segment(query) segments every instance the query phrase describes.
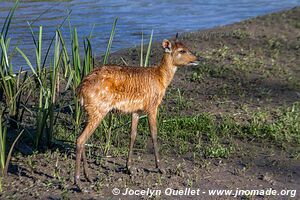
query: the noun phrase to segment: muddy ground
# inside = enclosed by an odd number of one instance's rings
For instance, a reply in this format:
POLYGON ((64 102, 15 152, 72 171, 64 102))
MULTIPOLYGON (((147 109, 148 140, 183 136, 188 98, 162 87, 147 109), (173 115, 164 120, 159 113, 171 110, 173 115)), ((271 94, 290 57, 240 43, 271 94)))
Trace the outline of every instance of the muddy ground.
MULTIPOLYGON (((42 153, 36 152, 30 155, 15 154, 12 160, 8 177, 4 182, 4 192, 0 194, 0 199, 146 199, 150 196, 125 196, 112 194, 112 188, 118 188, 124 193, 125 188, 138 189, 161 189, 163 193, 164 188, 183 189, 189 187, 206 192, 210 189, 267 189, 271 188, 280 191, 284 189, 297 190, 297 196, 292 199, 300 198, 300 145, 277 145, 269 141, 250 140, 237 137, 234 141, 236 151, 226 158, 210 158, 203 156, 193 156, 193 152, 189 152, 179 155, 175 153, 162 153, 162 161, 167 173, 163 175, 153 172, 154 164, 154 157, 150 143, 146 149, 136 148, 134 156, 134 165, 137 169, 136 175, 128 176, 124 171, 127 156, 118 156, 96 159, 92 156, 89 157, 90 171, 93 179, 93 183, 86 182, 82 177, 83 192, 79 192, 73 184, 74 162, 75 155, 73 146, 61 145, 56 149, 42 153)), ((217 117, 224 116, 230 116, 240 122, 245 122, 251 117, 252 113, 266 111, 271 113, 279 108, 290 107, 300 99, 300 6, 290 10, 259 17, 230 25, 207 30, 181 34, 180 39, 185 43, 201 58, 200 66, 188 67, 179 69, 167 93, 162 106, 164 111, 170 116, 188 116, 207 113, 217 117), (178 110, 177 103, 179 97, 185 104, 178 110)), ((261 199, 289 199, 292 195, 280 196, 273 196, 261 195, 253 196, 241 195, 237 197, 229 196, 211 196, 202 193, 198 196, 176 196, 156 195, 155 199, 261 199)), ((134 65, 139 65, 139 48, 131 48, 114 53, 111 57, 111 63, 134 65)), ((150 63, 155 64, 159 62, 162 52, 159 41, 153 47, 150 63)), ((165 143, 160 139, 160 146, 165 143)))

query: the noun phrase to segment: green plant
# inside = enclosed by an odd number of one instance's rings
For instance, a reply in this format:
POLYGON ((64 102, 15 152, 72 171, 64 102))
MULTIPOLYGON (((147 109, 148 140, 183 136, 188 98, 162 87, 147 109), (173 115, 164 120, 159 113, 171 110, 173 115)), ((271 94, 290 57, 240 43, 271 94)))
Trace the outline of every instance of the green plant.
POLYGON ((149 63, 149 61, 151 49, 153 37, 153 29, 150 36, 150 37, 147 51, 145 59, 144 67, 147 67, 149 63))
POLYGON ((21 98, 21 94, 24 89, 27 85, 28 81, 26 81, 27 77, 27 72, 24 72, 21 67, 18 72, 14 72, 11 60, 13 56, 9 54, 10 43, 11 39, 8 36, 9 28, 15 11, 18 5, 18 1, 16 1, 15 5, 11 8, 9 12, 3 25, 2 30, 0 34, 0 47, 1 51, 0 58, 1 58, 0 63, 0 94, 4 93, 5 100, 8 110, 9 117, 9 121, 12 127, 17 127, 18 122, 22 122, 22 113, 20 116, 21 98))
POLYGON ((80 105, 78 100, 76 96, 76 89, 80 83, 83 77, 83 73, 82 73, 80 57, 79 50, 79 45, 78 40, 77 29, 75 28, 73 29, 72 42, 72 61, 73 67, 71 71, 70 71, 72 79, 73 79, 72 85, 72 89, 74 98, 73 97, 73 102, 75 106, 75 118, 74 120, 75 130, 76 132, 79 128, 81 121, 82 113, 80 105))
MULTIPOLYGON (((105 134, 105 138, 104 155, 107 155, 109 151, 111 144, 111 136, 112 130, 114 123, 113 124, 115 117, 112 113, 109 113, 108 119, 108 123, 106 120, 103 120, 103 124, 104 123, 106 127, 104 130, 105 134)), ((114 21, 108 42, 103 62, 103 65, 107 64, 110 53, 112 43, 115 33, 115 29, 117 22, 118 18, 117 17, 114 21)))
POLYGON ((42 57, 42 30, 42 26, 39 27, 38 41, 36 41, 32 30, 32 35, 33 41, 35 45, 36 59, 36 64, 34 68, 31 62, 22 50, 17 47, 17 51, 21 54, 26 61, 32 72, 36 81, 36 86, 39 93, 39 101, 35 103, 37 108, 36 121, 36 132, 34 141, 36 149, 38 147, 41 141, 43 135, 46 134, 46 140, 48 147, 50 147, 53 135, 52 135, 55 117, 54 116, 54 108, 56 104, 57 93, 59 82, 59 69, 61 57, 59 35, 56 31, 54 50, 53 64, 49 66, 50 70, 43 65, 41 65, 42 57))
POLYGON ((145 60, 144 58, 143 45, 144 47, 143 40, 144 40, 143 38, 143 34, 142 32, 141 45, 140 60, 140 66, 142 66, 147 67, 149 63, 149 61, 151 50, 152 43, 153 37, 153 31, 152 29, 149 41, 147 50, 145 60), (143 64, 144 59, 145 61, 143 64))
POLYGON ((143 30, 141 36, 141 40, 140 55, 140 65, 142 68, 143 64, 144 50, 143 48, 144 44, 144 35, 143 30))
POLYGON ((276 144, 281 146, 285 146, 288 144, 300 145, 300 121, 299 123, 300 116, 299 112, 300 108, 299 103, 295 103, 292 107, 284 110, 278 110, 274 119, 270 122, 267 120, 273 116, 268 112, 260 112, 254 113, 248 123, 241 125, 239 125, 238 134, 249 138, 260 139, 268 140, 276 144))
POLYGON ((59 79, 61 54, 60 47, 60 41, 58 32, 56 32, 55 42, 54 49, 54 53, 53 64, 52 73, 50 73, 50 90, 51 94, 50 97, 49 116, 49 129, 47 132, 47 142, 49 147, 51 146, 53 137, 54 124, 55 118, 54 113, 55 115, 55 109, 57 97, 59 93, 59 79))
POLYGON ((42 48, 42 26, 39 27, 38 41, 36 41, 34 35, 33 31, 31 32, 32 34, 33 41, 35 45, 36 59, 36 64, 34 68, 31 62, 22 50, 17 47, 17 51, 21 54, 26 61, 32 72, 36 81, 36 86, 39 91, 39 101, 37 101, 37 105, 36 126, 36 132, 34 141, 35 145, 36 149, 37 148, 40 142, 46 125, 46 121, 48 116, 49 103, 50 99, 50 90, 47 88, 46 83, 47 85, 46 78, 47 74, 46 73, 46 68, 42 68, 41 66, 42 48))
MULTIPOLYGON (((74 111, 73 110, 74 118, 72 119, 73 123, 75 132, 78 132, 79 128, 81 124, 82 118, 83 113, 79 102, 76 96, 76 89, 82 81, 83 77, 89 73, 93 69, 94 65, 94 60, 92 52, 91 39, 91 35, 84 40, 84 54, 83 63, 81 63, 80 51, 78 39, 77 29, 73 27, 73 34, 70 30, 71 42, 71 56, 69 56, 65 42, 60 31, 58 31, 58 35, 59 35, 62 46, 62 59, 63 67, 65 70, 65 77, 68 76, 68 80, 67 85, 65 89, 66 91, 70 86, 72 93, 73 97, 74 111)), ((71 25, 69 29, 72 29, 71 25)))
POLYGON ((7 132, 7 128, 3 122, 2 116, 3 116, 1 112, 0 117, 0 168, 1 172, 0 179, 0 192, 2 192, 2 182, 3 180, 7 175, 8 168, 10 160, 11 160, 12 154, 13 149, 17 141, 18 141, 24 130, 23 129, 13 142, 10 148, 9 149, 8 153, 6 156, 7 138, 6 140, 7 132))
POLYGON ((2 178, 4 177, 5 173, 5 167, 6 159, 5 161, 6 155, 6 140, 7 130, 6 126, 2 123, 2 114, 1 112, 0 121, 0 153, 0 167, 1 171, 0 182, 0 192, 2 192, 2 178))
POLYGON ((204 154, 206 157, 215 158, 227 158, 233 151, 234 150, 233 147, 228 147, 228 148, 219 144, 217 145, 210 146, 205 148, 204 154))
POLYGON ((106 50, 103 61, 103 65, 107 64, 110 53, 111 47, 115 33, 115 29, 118 19, 119 18, 115 18, 114 23, 113 21, 112 29, 110 33, 110 36, 108 41, 106 50))

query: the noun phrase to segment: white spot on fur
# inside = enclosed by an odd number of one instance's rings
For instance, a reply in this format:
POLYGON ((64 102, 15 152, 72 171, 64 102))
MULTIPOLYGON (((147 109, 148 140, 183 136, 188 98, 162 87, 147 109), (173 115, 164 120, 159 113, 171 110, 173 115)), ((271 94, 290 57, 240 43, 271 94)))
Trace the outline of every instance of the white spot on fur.
POLYGON ((165 52, 167 53, 171 53, 173 51, 169 50, 171 49, 165 48, 165 52))
POLYGON ((199 65, 199 62, 196 61, 196 62, 189 63, 188 66, 195 66, 199 65))
POLYGON ((115 108, 124 112, 132 112, 132 110, 130 110, 130 107, 136 107, 137 109, 143 104, 141 104, 144 100, 144 98, 139 98, 141 99, 128 99, 117 102, 114 106, 114 108, 115 108))
POLYGON ((172 70, 173 70, 173 74, 174 73, 177 71, 177 67, 175 65, 172 70))
POLYGON ((104 103, 102 102, 99 106, 100 110, 110 110, 110 104, 106 103, 104 103))

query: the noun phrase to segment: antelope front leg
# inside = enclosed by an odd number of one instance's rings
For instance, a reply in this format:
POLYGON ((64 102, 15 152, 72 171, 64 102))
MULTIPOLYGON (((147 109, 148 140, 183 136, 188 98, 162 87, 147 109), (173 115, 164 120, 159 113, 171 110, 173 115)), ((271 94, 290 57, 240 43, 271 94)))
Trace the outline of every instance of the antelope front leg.
POLYGON ((151 111, 150 110, 148 117, 150 130, 153 143, 155 156, 156 168, 158 168, 159 172, 163 174, 165 173, 165 171, 161 165, 160 162, 159 155, 159 151, 157 143, 157 129, 156 120, 157 112, 157 108, 151 111))
POLYGON ((132 116, 131 133, 131 140, 130 140, 128 156, 126 167, 128 171, 129 174, 132 174, 133 173, 131 168, 132 160, 133 148, 135 141, 137 133, 137 129, 139 117, 138 113, 133 113, 132 116))

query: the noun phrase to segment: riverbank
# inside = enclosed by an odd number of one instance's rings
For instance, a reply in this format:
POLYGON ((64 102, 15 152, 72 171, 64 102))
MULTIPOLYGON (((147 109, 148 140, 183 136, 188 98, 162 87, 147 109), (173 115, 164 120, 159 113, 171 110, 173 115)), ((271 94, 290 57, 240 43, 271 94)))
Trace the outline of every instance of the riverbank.
MULTIPOLYGON (((2 198, 37 198, 44 199, 77 198, 84 199, 115 198, 110 191, 114 188, 118 188, 124 193, 125 188, 136 189, 163 189, 167 188, 182 189, 189 187, 206 191, 210 189, 265 189, 272 188, 278 191, 285 189, 300 191, 300 159, 300 127, 299 123, 300 77, 300 7, 255 18, 230 25, 202 31, 180 34, 180 39, 190 47, 203 60, 199 66, 182 68, 178 70, 161 106, 159 122, 160 130, 159 137, 163 164, 168 172, 165 176, 150 171, 155 166, 151 143, 145 121, 141 121, 133 162, 138 172, 132 176, 123 173, 126 157, 128 141, 128 126, 115 131, 114 143, 111 148, 110 157, 104 158, 100 155, 96 136, 92 138, 89 156, 91 172, 94 183, 83 182, 84 192, 79 193, 73 185, 74 159, 74 147, 65 143, 57 145, 61 148, 43 153, 38 152, 25 156, 17 153, 13 158, 9 171, 9 176, 4 183, 4 191, 0 196, 2 198)), ((110 63, 133 65, 139 65, 139 48, 131 48, 114 53, 110 58, 110 63)), ((155 64, 159 62, 162 51, 159 42, 153 44, 150 63, 155 64)), ((55 136, 66 135, 67 129, 62 125, 55 129, 55 136)), ((273 196, 257 196, 253 198, 273 199, 273 196)), ((210 199, 204 194, 196 198, 203 199, 210 199)), ((173 197, 157 196, 158 200, 173 197)), ((239 195, 239 199, 249 198, 245 195, 239 195)), ((127 195, 118 197, 127 199, 127 195)), ((134 195, 128 199, 137 199, 134 195)), ((231 199, 223 196, 219 199, 231 199)))
MULTIPOLYGON (((255 18, 230 25, 202 31, 189 33, 183 33, 180 37, 182 41, 192 48, 192 50, 204 59, 200 66, 180 69, 176 75, 172 85, 173 89, 179 88, 185 94, 185 98, 191 101, 192 107, 189 113, 194 112, 227 113, 236 112, 236 108, 249 107, 250 110, 269 109, 279 106, 287 106, 299 100, 299 69, 300 59, 298 59, 300 46, 299 31, 299 7, 291 10, 287 11, 255 18)), ((121 58, 129 65, 139 65, 139 49, 133 48, 127 50, 118 52, 111 58, 111 62, 123 64, 121 58)), ((161 57, 160 41, 154 45, 150 62, 151 64, 155 64, 159 62, 161 57)), ((173 106, 167 101, 165 101, 166 105, 173 106)))

